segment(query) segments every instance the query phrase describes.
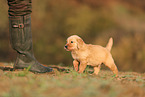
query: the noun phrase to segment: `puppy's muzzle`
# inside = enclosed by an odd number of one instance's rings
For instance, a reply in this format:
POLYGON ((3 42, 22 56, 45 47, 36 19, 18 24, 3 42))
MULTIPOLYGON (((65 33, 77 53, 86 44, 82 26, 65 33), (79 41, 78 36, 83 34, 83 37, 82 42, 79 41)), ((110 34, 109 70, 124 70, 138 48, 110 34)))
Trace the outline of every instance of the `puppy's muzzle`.
POLYGON ((67 44, 66 46, 65 44, 64 49, 67 51, 69 51, 67 44))
POLYGON ((69 47, 66 45, 63 47, 66 49, 69 47))

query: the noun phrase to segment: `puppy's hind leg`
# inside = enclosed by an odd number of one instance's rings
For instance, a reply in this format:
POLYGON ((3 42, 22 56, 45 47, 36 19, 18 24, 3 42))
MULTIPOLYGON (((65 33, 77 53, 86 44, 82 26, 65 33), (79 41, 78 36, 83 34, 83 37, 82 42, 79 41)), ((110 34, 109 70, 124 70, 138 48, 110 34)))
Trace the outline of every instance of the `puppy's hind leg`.
POLYGON ((92 74, 98 75, 99 72, 101 67, 101 64, 99 64, 97 68, 97 66, 94 67, 94 73, 92 74))
POLYGON ((73 64, 75 71, 78 71, 78 67, 79 63, 76 59, 75 61, 74 59, 73 64))
POLYGON ((118 77, 118 70, 116 65, 114 64, 112 64, 111 67, 108 66, 112 71, 115 75, 116 73, 116 77, 118 77))
POLYGON ((116 73, 116 77, 118 77, 118 71, 117 67, 114 62, 113 58, 112 57, 104 63, 115 75, 116 73))

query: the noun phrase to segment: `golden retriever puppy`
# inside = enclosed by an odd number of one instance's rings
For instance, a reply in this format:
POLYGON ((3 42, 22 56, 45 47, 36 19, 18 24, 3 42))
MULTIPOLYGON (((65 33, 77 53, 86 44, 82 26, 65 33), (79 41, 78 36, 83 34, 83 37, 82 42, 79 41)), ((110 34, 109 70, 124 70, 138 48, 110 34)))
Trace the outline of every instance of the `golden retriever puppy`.
POLYGON ((107 67, 111 69, 116 76, 117 78, 118 74, 118 70, 115 64, 111 54, 110 51, 112 47, 113 43, 113 39, 111 38, 110 38, 108 43, 106 47, 103 47, 98 45, 86 44, 80 37, 76 35, 73 35, 69 37, 68 36, 67 43, 64 48, 68 51, 71 51, 71 54, 74 60, 73 62, 74 68, 74 69, 80 73, 84 73, 83 72, 85 69, 87 65, 89 65, 93 66, 94 70, 94 74, 96 74, 97 75, 100 70, 101 65, 102 63, 106 65, 107 67))

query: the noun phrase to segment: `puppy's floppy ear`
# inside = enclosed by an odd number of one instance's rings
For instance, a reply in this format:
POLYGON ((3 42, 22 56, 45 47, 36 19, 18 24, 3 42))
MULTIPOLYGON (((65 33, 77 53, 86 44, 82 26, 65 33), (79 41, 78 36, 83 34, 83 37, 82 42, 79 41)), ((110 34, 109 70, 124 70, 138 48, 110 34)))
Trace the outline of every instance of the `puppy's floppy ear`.
POLYGON ((78 45, 77 43, 77 45, 78 49, 82 48, 84 44, 84 41, 80 38, 78 39, 77 40, 78 45))

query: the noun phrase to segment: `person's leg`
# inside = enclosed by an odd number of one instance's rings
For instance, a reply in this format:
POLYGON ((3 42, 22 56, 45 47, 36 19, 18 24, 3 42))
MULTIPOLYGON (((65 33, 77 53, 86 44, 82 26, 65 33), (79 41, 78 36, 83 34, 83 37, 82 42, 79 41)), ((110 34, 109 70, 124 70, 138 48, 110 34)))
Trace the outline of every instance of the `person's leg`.
POLYGON ((10 40, 12 47, 16 52, 17 50, 17 58, 14 65, 14 69, 21 69, 28 68, 30 65, 30 71, 35 72, 41 73, 50 72, 52 71, 52 69, 44 66, 39 63, 35 58, 33 54, 32 44, 32 40, 31 23, 31 0, 8 0, 9 9, 8 14, 9 12, 9 24, 10 40))

